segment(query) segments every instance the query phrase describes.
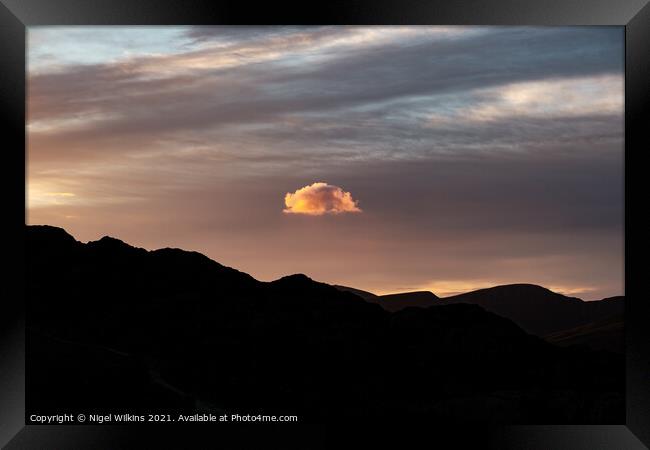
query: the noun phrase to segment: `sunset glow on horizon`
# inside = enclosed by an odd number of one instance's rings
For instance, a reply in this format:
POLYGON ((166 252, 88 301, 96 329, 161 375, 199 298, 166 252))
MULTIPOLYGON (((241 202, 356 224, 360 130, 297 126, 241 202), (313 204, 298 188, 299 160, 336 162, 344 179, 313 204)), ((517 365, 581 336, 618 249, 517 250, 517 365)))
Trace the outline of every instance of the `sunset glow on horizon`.
POLYGON ((621 27, 310 26, 173 26, 169 27, 61 26, 28 28, 27 222, 60 226, 83 242, 109 235, 145 249, 176 247, 199 252, 266 282, 293 273, 303 273, 318 281, 352 287, 379 294, 429 290, 442 297, 500 284, 529 283, 588 300, 623 294, 623 191, 624 33, 621 27))

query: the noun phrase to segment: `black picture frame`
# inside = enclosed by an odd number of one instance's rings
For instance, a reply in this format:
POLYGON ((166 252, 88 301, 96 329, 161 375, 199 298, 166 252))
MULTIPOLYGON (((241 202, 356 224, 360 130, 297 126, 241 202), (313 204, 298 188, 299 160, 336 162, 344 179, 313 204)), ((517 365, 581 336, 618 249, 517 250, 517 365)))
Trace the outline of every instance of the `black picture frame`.
MULTIPOLYGON (((3 311, 0 316, 0 444, 8 449, 52 448, 141 448, 132 441, 141 438, 142 425, 65 425, 61 426, 25 425, 24 376, 23 240, 25 221, 26 27, 40 25, 303 24, 424 24, 485 25, 616 25, 625 27, 625 284, 626 306, 626 424, 606 426, 508 426, 464 432, 446 429, 458 445, 470 439, 484 448, 512 449, 643 449, 650 445, 650 340, 647 329, 648 299, 641 295, 644 268, 632 260, 639 260, 643 247, 633 243, 634 230, 645 228, 644 215, 631 199, 643 195, 634 184, 641 178, 632 174, 641 169, 640 158, 649 149, 647 131, 650 94, 650 6, 647 0, 553 0, 549 1, 515 0, 489 1, 471 0, 453 1, 377 0, 334 2, 282 6, 275 3, 248 4, 244 2, 199 0, 190 1, 174 0, 0 0, 0 113, 4 140, 3 157, 4 175, 1 179, 4 204, 5 249, 2 287, 3 311)), ((153 448, 151 434, 171 446, 178 446, 167 436, 177 425, 167 429, 148 426, 147 448, 153 448)), ((206 432, 207 426, 196 425, 191 431, 195 437, 199 428, 206 432)), ((182 449, 192 445, 184 441, 182 449)))

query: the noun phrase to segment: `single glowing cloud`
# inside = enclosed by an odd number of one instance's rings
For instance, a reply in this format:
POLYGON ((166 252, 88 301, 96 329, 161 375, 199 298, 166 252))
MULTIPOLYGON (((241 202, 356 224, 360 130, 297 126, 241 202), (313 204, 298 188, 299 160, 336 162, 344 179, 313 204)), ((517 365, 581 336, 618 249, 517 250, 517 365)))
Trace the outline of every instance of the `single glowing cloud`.
POLYGON ((293 214, 319 215, 328 214, 353 213, 358 213, 362 211, 357 205, 350 192, 346 192, 342 188, 322 182, 317 182, 301 188, 292 193, 285 194, 285 206, 284 213, 293 214))

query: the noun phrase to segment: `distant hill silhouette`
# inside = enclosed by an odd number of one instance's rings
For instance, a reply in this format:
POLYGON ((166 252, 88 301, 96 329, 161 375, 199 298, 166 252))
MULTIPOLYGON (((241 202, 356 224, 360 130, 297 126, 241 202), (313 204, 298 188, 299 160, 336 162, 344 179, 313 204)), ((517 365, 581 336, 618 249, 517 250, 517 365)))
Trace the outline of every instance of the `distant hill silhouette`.
POLYGON ((336 285, 332 285, 336 288, 342 291, 352 293, 362 298, 368 302, 377 304, 388 311, 394 312, 409 307, 427 307, 436 304, 439 298, 429 291, 422 291, 402 293, 382 295, 378 295, 365 291, 346 286, 336 285))
POLYGON ((267 283, 213 261, 199 253, 173 249, 147 251, 107 237, 83 245, 60 228, 45 226, 26 227, 27 299, 27 410, 43 414, 77 410, 100 411, 115 408, 134 413, 173 408, 194 412, 274 414, 298 414, 303 422, 363 419, 398 421, 419 418, 443 422, 544 423, 624 423, 624 376, 622 355, 576 347, 561 348, 527 333, 513 322, 472 304, 452 304, 426 308, 408 308, 392 313, 353 294, 297 274, 267 283))
POLYGON ((391 294, 379 296, 377 303, 388 311, 394 312, 409 307, 426 307, 436 305, 439 301, 439 297, 428 291, 418 291, 414 292, 391 294))
MULTIPOLYGON (((536 285, 528 284, 512 284, 472 291, 467 293, 441 298, 428 291, 412 292, 378 296, 360 296, 370 302, 378 304, 388 311, 397 311, 409 307, 418 307, 422 308, 461 303, 467 303, 479 305, 487 310, 512 320, 528 332, 540 336, 567 330, 611 317, 622 315, 624 310, 624 296, 613 297, 597 301, 584 301, 578 298, 565 296, 536 285)), ((354 293, 353 288, 343 288, 354 293)))
POLYGON ((551 333, 572 328, 609 317, 615 315, 622 315, 624 308, 624 297, 618 297, 597 301, 586 302, 574 297, 568 297, 539 286, 528 284, 514 284, 478 290, 442 299, 444 304, 467 303, 476 304, 490 311, 513 320, 526 331, 541 336, 551 333))
POLYGON ((376 303, 380 299, 376 294, 365 291, 358 289, 346 286, 338 285, 333 285, 333 287, 345 292, 349 292, 354 294, 364 299, 364 300, 376 303))

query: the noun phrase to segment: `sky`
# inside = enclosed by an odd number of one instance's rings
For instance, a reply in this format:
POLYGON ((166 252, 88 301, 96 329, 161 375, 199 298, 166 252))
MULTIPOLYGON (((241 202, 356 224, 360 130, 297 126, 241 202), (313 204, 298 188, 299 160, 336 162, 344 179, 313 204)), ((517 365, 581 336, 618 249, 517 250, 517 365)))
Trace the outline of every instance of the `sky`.
POLYGON ((624 294, 624 193, 623 186, 624 36, 623 27, 460 27, 438 26, 96 27, 32 27, 28 28, 27 165, 27 223, 61 226, 83 243, 108 235, 147 249, 174 247, 197 251, 266 282, 292 273, 303 273, 318 281, 349 286, 381 294, 427 289, 442 297, 498 284, 531 283, 588 300, 624 294))

